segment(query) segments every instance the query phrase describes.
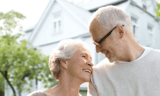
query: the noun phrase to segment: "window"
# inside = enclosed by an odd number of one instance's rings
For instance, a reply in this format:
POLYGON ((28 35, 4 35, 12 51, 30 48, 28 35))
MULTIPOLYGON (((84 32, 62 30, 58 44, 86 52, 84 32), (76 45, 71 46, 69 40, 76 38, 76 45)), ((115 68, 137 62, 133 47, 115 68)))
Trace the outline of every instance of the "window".
POLYGON ((137 25, 138 19, 132 16, 131 15, 132 28, 132 30, 133 34, 137 41, 138 43, 138 23, 137 25))
POLYGON ((36 89, 38 89, 38 79, 35 79, 36 89))
POLYGON ((55 13, 53 15, 53 23, 54 33, 58 33, 61 32, 61 13, 59 12, 55 13))
POLYGON ((142 0, 142 6, 145 12, 147 9, 147 0, 142 0))
POLYGON ((106 58, 104 54, 100 53, 96 53, 96 64, 97 64, 102 61, 102 60, 106 58))
POLYGON ((144 3, 143 5, 143 8, 146 12, 147 8, 147 7, 144 3))
POLYGON ((148 46, 153 47, 154 47, 154 38, 153 27, 150 23, 149 25, 148 23, 147 28, 149 34, 149 38, 147 39, 149 39, 149 43, 148 46))

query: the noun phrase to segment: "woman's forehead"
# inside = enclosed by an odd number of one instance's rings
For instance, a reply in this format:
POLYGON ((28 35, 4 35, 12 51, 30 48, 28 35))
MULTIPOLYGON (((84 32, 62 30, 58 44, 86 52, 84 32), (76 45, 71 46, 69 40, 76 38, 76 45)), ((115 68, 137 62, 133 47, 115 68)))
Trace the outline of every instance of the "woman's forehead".
POLYGON ((82 54, 87 55, 91 57, 91 53, 89 49, 87 48, 82 48, 80 49, 81 53, 82 54))

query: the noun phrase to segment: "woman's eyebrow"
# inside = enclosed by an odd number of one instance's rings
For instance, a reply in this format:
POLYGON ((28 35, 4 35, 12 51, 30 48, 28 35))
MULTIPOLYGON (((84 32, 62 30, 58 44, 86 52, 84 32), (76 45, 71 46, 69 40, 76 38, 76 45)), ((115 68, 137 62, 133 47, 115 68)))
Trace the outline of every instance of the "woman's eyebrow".
POLYGON ((86 57, 90 57, 88 58, 92 60, 92 57, 87 53, 85 52, 81 54, 85 55, 84 54, 88 56, 86 57))

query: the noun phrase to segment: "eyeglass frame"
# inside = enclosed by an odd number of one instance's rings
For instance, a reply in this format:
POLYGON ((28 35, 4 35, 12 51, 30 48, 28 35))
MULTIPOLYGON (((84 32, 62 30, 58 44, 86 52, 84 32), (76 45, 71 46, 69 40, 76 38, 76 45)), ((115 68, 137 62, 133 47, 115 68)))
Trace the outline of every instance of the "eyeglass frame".
MULTIPOLYGON (((118 25, 116 26, 110 31, 108 31, 110 32, 106 34, 102 39, 97 42, 94 41, 93 44, 99 46, 100 45, 101 46, 102 41, 104 41, 109 35, 110 37, 110 35, 113 31, 118 25)), ((125 26, 123 25, 122 25, 123 27, 125 26)))

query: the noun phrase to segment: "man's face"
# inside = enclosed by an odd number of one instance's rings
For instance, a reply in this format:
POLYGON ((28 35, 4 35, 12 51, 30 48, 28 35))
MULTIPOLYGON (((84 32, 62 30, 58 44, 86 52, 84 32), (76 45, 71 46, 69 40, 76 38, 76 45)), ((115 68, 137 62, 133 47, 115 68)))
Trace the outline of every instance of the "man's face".
MULTIPOLYGON (((105 55, 109 60, 111 62, 117 61, 119 60, 118 56, 119 50, 119 41, 118 41, 119 39, 117 35, 112 32, 112 34, 110 34, 100 45, 102 46, 96 46, 96 51, 97 53, 100 52, 104 54, 105 54, 105 55)), ((90 24, 89 29, 90 34, 94 42, 97 42, 107 34, 112 28, 107 28, 110 30, 103 30, 97 20, 94 19, 90 24)), ((112 30, 115 31, 116 31, 116 29, 112 30)))

